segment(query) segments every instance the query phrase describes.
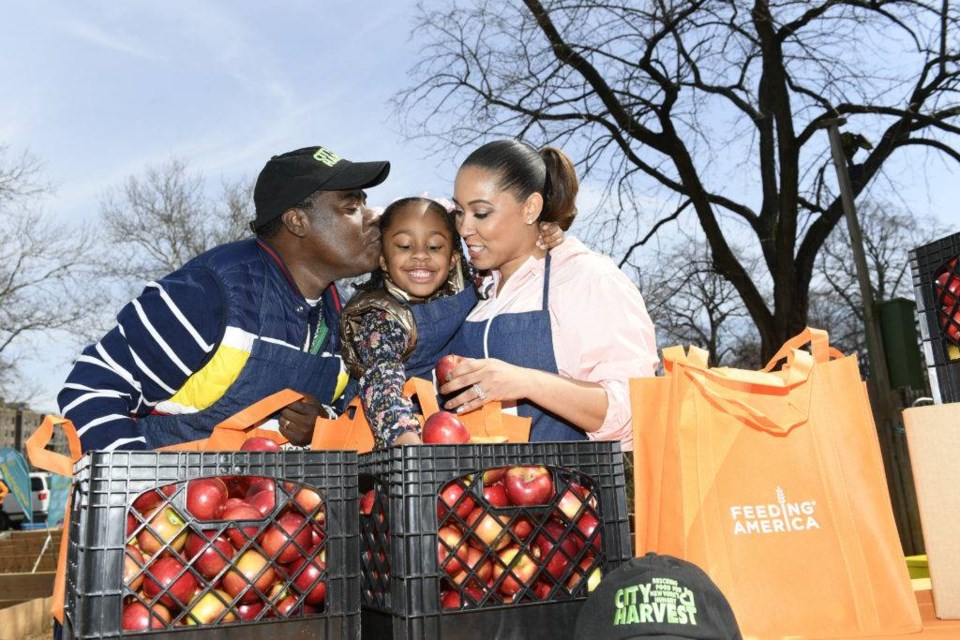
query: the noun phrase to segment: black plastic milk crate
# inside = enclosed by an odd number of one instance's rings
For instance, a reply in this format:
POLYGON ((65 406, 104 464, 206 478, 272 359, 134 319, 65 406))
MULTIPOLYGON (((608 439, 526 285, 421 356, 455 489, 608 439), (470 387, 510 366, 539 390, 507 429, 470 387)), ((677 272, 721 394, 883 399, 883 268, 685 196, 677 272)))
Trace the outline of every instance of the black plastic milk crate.
MULTIPOLYGON (((356 451, 308 451, 292 450, 278 452, 195 452, 97 451, 88 453, 75 465, 69 528, 69 545, 64 620, 64 639, 148 638, 152 640, 249 640, 273 636, 285 638, 355 639, 360 637, 360 581, 356 451), (135 632, 122 630, 121 613, 124 598, 134 598, 124 584, 125 543, 131 504, 138 495, 148 490, 197 478, 241 475, 275 478, 294 490, 297 484, 316 488, 325 506, 326 595, 322 613, 299 618, 274 618, 253 622, 239 621, 226 624, 135 632)), ((178 489, 168 501, 175 506, 183 507, 186 491, 178 489)))
MULTIPOLYGON (((582 442, 506 444, 429 445, 396 447, 360 455, 360 494, 374 488, 374 504, 367 507, 371 515, 361 515, 362 613, 362 638, 426 639, 565 638, 572 635, 576 619, 594 579, 613 570, 632 556, 626 500, 623 460, 619 442, 582 442), (511 579, 514 563, 500 565, 502 574, 480 597, 456 591, 453 606, 441 604, 442 594, 450 595, 450 581, 438 558, 439 529, 451 519, 466 527, 468 523, 455 512, 468 499, 498 515, 482 497, 483 482, 474 481, 486 470, 519 466, 547 466, 554 479, 554 497, 541 508, 506 507, 502 516, 511 528, 518 519, 530 515, 535 527, 528 539, 541 535, 563 501, 561 495, 575 487, 598 519, 595 533, 583 538, 579 550, 563 558, 569 561, 562 581, 548 578, 544 564, 538 566, 535 580, 547 579, 546 593, 533 596, 532 589, 523 588, 507 603, 498 589, 511 579), (447 509, 438 507, 439 493, 453 483, 470 489, 447 509)), ((554 541, 574 533, 574 520, 564 520, 566 529, 554 541)), ((559 543, 540 560, 560 559, 559 543)), ((465 574, 468 581, 475 577, 471 567, 465 574)), ((586 507, 581 506, 575 517, 583 517, 586 507)), ((489 548, 483 554, 497 553, 489 548)))
POLYGON ((937 402, 960 402, 960 345, 958 340, 960 329, 960 298, 950 294, 937 279, 944 279, 943 273, 948 271, 948 276, 960 276, 960 232, 916 248, 910 252, 909 256, 919 320, 923 354, 927 363, 931 389, 937 402))

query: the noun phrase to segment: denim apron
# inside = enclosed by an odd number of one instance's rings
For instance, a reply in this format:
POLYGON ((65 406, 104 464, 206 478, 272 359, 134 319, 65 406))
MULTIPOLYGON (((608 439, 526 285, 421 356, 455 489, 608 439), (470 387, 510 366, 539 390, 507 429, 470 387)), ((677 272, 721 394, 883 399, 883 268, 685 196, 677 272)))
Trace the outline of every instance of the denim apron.
MULTIPOLYGON (((148 448, 155 448, 209 437, 215 425, 234 414, 269 395, 286 388, 315 396, 322 404, 331 404, 337 387, 341 366, 341 358, 312 354, 287 346, 266 341, 258 338, 254 342, 246 363, 235 381, 215 403, 198 413, 171 415, 150 415, 139 418, 137 422, 148 448)), ((324 346, 320 351, 339 353, 338 333, 331 328, 340 326, 331 293, 324 293, 323 308, 327 325, 330 329, 324 346)), ((261 329, 269 309, 267 292, 270 286, 265 285, 259 312, 261 329)), ((311 310, 305 302, 296 309, 299 314, 309 314, 311 310)))
POLYGON ((414 351, 404 363, 406 378, 418 377, 430 380, 433 372, 440 357, 451 352, 451 343, 478 299, 473 283, 467 283, 464 290, 454 295, 423 303, 410 306, 417 328, 417 343, 414 351))
MULTIPOLYGON (((452 346, 453 353, 472 358, 496 358, 514 365, 556 374, 558 370, 553 350, 551 321, 548 307, 551 257, 548 251, 546 257, 541 309, 534 311, 496 315, 489 321, 485 350, 484 335, 488 321, 464 322, 452 346)), ((588 438, 583 431, 558 417, 526 401, 517 401, 517 415, 532 418, 530 441, 557 441, 584 440, 588 438)))

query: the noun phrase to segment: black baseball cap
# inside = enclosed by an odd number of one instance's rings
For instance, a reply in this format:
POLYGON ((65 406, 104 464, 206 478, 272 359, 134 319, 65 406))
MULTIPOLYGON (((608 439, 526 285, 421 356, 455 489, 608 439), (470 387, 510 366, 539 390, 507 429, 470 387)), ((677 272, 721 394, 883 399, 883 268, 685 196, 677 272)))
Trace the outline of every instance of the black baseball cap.
POLYGON ((388 176, 391 164, 386 161, 352 162, 321 146, 312 146, 274 156, 268 161, 258 176, 254 192, 256 217, 251 226, 254 230, 262 227, 302 201, 317 190, 336 191, 368 188, 382 183, 388 176))
POLYGON ((644 556, 630 560, 605 577, 584 603, 577 620, 574 637, 578 640, 618 640, 659 638, 665 640, 742 640, 742 636, 730 605, 717 586, 701 568, 692 563, 671 556, 649 553, 644 556))

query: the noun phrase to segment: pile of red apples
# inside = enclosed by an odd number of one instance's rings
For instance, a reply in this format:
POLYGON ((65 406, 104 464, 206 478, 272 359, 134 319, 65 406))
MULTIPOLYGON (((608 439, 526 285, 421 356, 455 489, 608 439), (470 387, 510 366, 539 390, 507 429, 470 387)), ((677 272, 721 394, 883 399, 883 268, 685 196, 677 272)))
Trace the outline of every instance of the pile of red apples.
MULTIPOLYGON (((253 475, 201 478, 167 485, 142 493, 134 500, 127 515, 124 572, 125 595, 121 623, 126 632, 191 625, 206 625, 308 615, 322 611, 326 594, 325 506, 319 492, 309 487, 253 475)), ((266 444, 248 440, 245 450, 275 450, 270 440, 266 444)))
MULTIPOLYGON (((584 595, 598 584, 602 575, 601 536, 596 496, 581 483, 578 475, 541 466, 516 466, 494 468, 449 482, 439 491, 437 507, 437 557, 441 580, 440 606, 445 609, 461 609, 562 599, 584 595)), ((384 518, 384 513, 371 514, 375 503, 374 491, 370 491, 361 498, 361 514, 384 518)), ((363 566, 380 567, 384 563, 374 563, 369 550, 363 566)))

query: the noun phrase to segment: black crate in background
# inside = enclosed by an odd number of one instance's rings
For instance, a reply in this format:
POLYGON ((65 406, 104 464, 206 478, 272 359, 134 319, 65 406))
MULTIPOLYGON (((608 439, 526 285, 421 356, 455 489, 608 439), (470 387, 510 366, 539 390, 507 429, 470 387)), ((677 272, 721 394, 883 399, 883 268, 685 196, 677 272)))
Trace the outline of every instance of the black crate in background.
POLYGON ((960 402, 960 348, 947 339, 939 323, 937 314, 939 310, 935 294, 934 281, 951 260, 960 254, 960 232, 913 249, 909 254, 916 303, 918 312, 922 350, 926 361, 931 390, 937 403, 960 402))
POLYGON ((69 545, 64 620, 64 639, 84 640, 142 636, 151 640, 249 640, 271 637, 282 638, 357 639, 360 633, 360 581, 356 451, 308 451, 292 450, 279 452, 197 452, 97 451, 88 453, 75 465, 69 531, 69 545), (327 593, 323 613, 307 617, 224 624, 220 626, 193 627, 135 633, 121 631, 126 515, 134 498, 148 489, 201 477, 234 475, 263 476, 313 486, 322 495, 326 510, 326 569, 327 593))
MULTIPOLYGON (((385 609, 379 600, 363 603, 362 630, 364 639, 473 639, 570 638, 585 595, 558 601, 534 602, 460 610, 445 610, 440 607, 441 572, 437 558, 437 503, 440 490, 451 480, 488 469, 507 466, 534 465, 573 470, 590 478, 599 494, 598 512, 602 534, 603 575, 608 574, 632 556, 626 500, 623 460, 619 442, 582 442, 507 444, 406 446, 360 455, 360 490, 376 486, 381 494, 387 517, 382 530, 389 533, 386 564, 390 569, 390 590, 385 609)), ((384 541, 361 534, 362 553, 377 554, 384 541)))

